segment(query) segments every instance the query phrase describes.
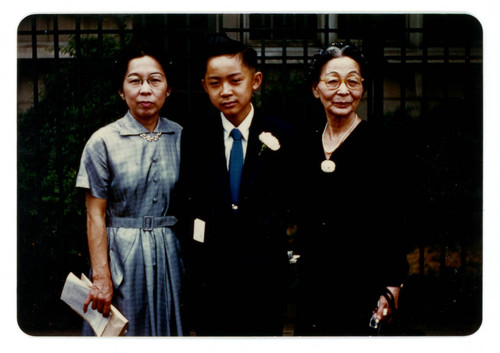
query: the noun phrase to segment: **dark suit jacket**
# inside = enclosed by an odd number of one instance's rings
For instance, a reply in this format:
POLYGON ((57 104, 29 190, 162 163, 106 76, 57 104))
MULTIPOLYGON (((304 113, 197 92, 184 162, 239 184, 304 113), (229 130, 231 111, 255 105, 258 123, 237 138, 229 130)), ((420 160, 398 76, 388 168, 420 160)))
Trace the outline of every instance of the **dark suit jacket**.
MULTIPOLYGON (((235 334, 267 334, 261 329, 271 321, 281 320, 285 303, 288 272, 288 261, 286 243, 286 231, 291 175, 293 168, 290 159, 291 130, 288 124, 278 120, 264 117, 256 112, 252 121, 242 175, 239 209, 235 215, 232 211, 228 173, 226 163, 222 123, 219 115, 208 118, 192 127, 186 127, 183 132, 181 153, 180 192, 183 202, 183 222, 182 242, 184 249, 188 281, 189 306, 193 309, 191 318, 196 327, 204 324, 199 322, 209 317, 211 322, 204 322, 214 328, 214 315, 221 319, 220 325, 227 321, 241 321, 237 325, 246 327, 235 334), (258 137, 263 131, 272 133, 280 141, 281 147, 277 152, 263 146, 258 137), (205 235, 203 243, 193 240, 193 223, 195 218, 205 221, 205 235)), ((214 333, 226 334, 226 327, 214 333)))

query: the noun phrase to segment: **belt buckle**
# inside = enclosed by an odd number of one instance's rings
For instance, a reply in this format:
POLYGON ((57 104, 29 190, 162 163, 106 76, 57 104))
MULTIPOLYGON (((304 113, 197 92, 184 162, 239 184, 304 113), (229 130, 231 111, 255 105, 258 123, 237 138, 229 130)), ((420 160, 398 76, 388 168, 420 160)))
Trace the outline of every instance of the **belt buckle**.
POLYGON ((147 231, 151 231, 153 230, 154 222, 154 217, 150 216, 144 216, 143 221, 143 230, 147 231))

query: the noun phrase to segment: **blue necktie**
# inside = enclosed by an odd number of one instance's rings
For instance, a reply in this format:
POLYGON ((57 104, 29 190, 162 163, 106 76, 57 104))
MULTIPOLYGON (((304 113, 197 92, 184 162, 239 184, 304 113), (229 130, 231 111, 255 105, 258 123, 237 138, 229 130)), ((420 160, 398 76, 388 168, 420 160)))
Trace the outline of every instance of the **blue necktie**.
POLYGON ((233 139, 233 143, 230 155, 229 168, 229 172, 231 193, 233 206, 233 209, 238 205, 240 184, 242 172, 243 163, 243 159, 242 136, 241 132, 236 128, 231 131, 230 135, 233 139))

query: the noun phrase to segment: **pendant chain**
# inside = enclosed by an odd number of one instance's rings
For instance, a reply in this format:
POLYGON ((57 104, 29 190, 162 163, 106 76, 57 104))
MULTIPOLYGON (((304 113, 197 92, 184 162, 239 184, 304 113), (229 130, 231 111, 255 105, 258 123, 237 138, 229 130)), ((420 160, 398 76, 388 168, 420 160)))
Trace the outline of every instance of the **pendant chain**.
POLYGON ((359 122, 358 116, 356 115, 354 120, 348 130, 344 133, 342 137, 339 141, 334 147, 331 151, 327 151, 325 144, 325 135, 328 124, 328 122, 325 126, 325 128, 322 137, 322 141, 323 147, 325 154, 329 154, 331 155, 344 141, 351 132, 352 132, 359 122))
POLYGON ((324 152, 326 157, 321 164, 321 170, 325 173, 333 173, 336 169, 336 163, 330 159, 333 153, 344 141, 359 123, 361 121, 356 114, 354 121, 349 128, 343 135, 339 141, 330 152, 326 150, 325 141, 325 135, 328 124, 328 122, 325 126, 322 136, 322 143, 324 152))

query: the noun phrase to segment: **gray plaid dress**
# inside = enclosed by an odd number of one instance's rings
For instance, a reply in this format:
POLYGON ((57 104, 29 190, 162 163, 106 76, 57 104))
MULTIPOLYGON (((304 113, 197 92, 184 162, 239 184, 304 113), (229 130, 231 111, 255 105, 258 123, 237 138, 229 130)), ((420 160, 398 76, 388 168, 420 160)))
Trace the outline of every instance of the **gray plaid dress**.
POLYGON ((179 125, 165 118, 160 118, 157 128, 149 136, 155 136, 158 132, 162 133, 158 140, 149 142, 140 137, 140 133, 149 133, 129 112, 122 118, 100 129, 91 136, 84 149, 76 184, 80 188, 88 189, 94 197, 107 200, 107 223, 108 245, 111 272, 114 288, 113 304, 130 320, 127 335, 136 336, 155 336, 182 335, 180 311, 180 296, 183 268, 178 240, 171 227, 177 222, 175 216, 169 214, 171 195, 178 178, 181 129, 179 125))

